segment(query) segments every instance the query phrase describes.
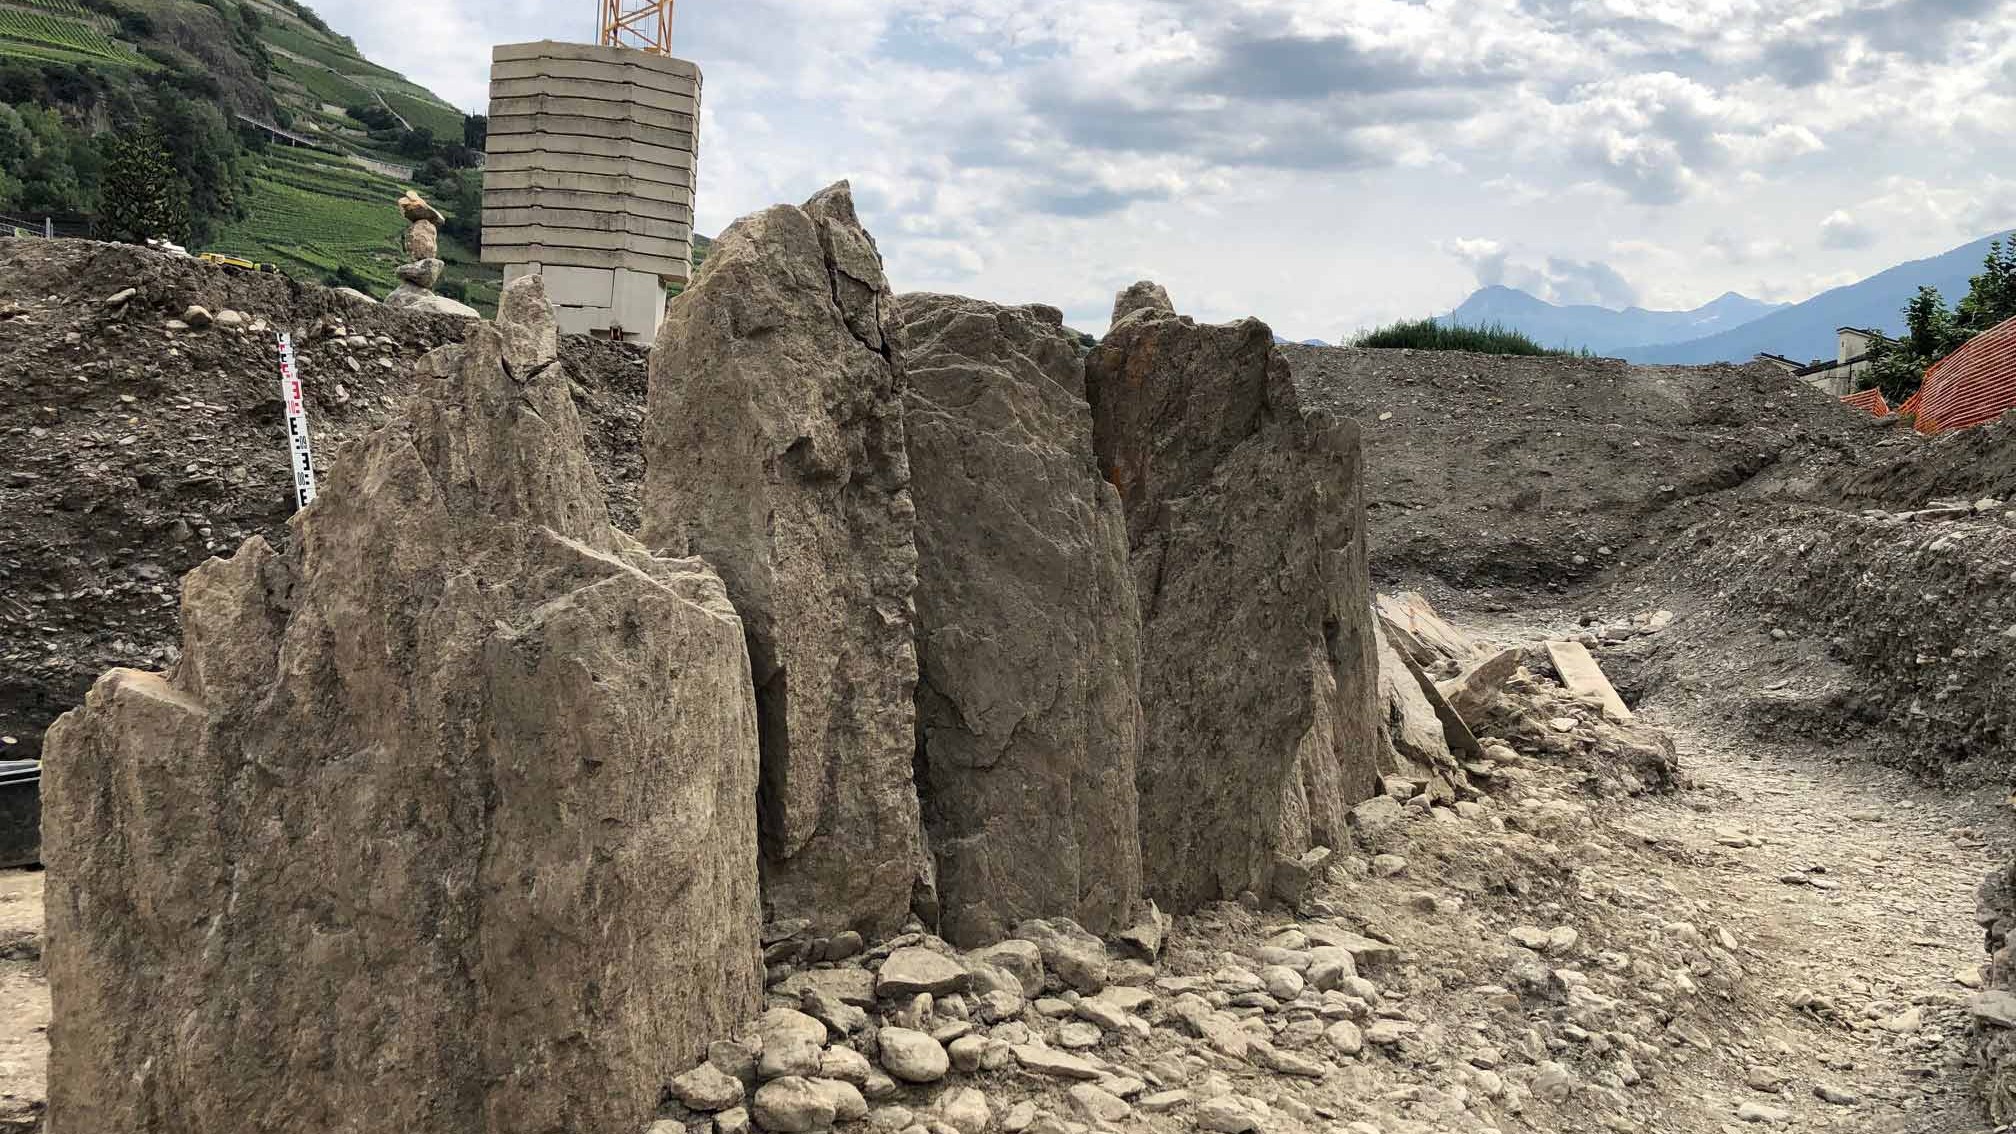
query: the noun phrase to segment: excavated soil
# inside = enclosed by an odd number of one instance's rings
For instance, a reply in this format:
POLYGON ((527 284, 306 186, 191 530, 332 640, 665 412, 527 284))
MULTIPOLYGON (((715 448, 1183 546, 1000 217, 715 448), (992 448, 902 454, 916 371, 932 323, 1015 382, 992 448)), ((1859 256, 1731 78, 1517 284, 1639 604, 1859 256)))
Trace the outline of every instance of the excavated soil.
POLYGON ((1420 587, 1432 580, 1457 589, 1565 590, 1631 558, 1631 544, 1676 522, 1667 515, 1680 501, 1740 487, 1748 493, 1809 491, 1824 475, 1859 466, 1859 454, 1882 435, 1876 421, 1767 366, 1635 367, 1617 360, 1491 356, 1465 353, 1284 346, 1300 390, 1311 404, 1357 420, 1364 431, 1373 570, 1379 585, 1420 587))
MULTIPOLYGON (((77 703, 96 676, 115 665, 158 670, 175 657, 178 578, 205 558, 232 550, 254 533, 283 546, 294 507, 279 390, 274 332, 291 333, 305 389, 317 465, 325 470, 346 443, 381 423, 411 386, 412 364, 430 349, 462 339, 465 321, 390 309, 273 274, 240 273, 132 246, 88 242, 0 239, 0 758, 38 758, 46 724, 77 703), (170 329, 192 305, 247 315, 243 328, 170 329), (121 304, 105 301, 129 288, 136 294, 121 304)), ((591 447, 619 525, 634 531, 642 472, 639 442, 646 380, 642 349, 571 337, 563 349, 577 382, 591 447)))

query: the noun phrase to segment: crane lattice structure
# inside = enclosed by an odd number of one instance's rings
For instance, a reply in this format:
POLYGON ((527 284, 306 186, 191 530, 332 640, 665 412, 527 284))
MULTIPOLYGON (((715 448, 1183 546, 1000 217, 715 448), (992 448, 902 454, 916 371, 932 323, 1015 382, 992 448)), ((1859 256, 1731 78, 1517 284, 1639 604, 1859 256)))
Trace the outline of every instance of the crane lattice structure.
POLYGON ((667 57, 671 56, 674 0, 599 0, 601 28, 599 42, 604 45, 628 47, 667 57))

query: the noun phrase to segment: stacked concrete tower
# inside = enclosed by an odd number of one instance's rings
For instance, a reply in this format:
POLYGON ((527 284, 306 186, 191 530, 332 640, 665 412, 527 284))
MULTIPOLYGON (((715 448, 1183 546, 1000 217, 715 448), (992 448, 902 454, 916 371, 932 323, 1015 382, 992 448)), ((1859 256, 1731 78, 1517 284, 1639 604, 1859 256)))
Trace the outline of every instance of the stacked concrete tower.
POLYGON ((528 274, 541 274, 564 333, 618 333, 624 338, 649 341, 663 318, 667 285, 683 285, 689 280, 701 74, 693 63, 628 48, 543 41, 494 48, 484 193, 483 261, 503 266, 506 283, 528 274))

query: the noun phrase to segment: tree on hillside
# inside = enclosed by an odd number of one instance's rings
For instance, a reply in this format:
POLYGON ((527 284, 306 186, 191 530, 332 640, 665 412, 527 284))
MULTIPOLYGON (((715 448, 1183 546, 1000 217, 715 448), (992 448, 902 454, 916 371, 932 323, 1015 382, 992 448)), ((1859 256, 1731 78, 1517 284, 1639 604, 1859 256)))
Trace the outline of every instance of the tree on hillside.
POLYGON ((1902 345, 1907 353, 1926 360, 1937 359, 1950 352, 1960 341, 1960 332, 1938 288, 1922 285, 1918 292, 1902 311, 1907 333, 1902 345))
POLYGON ((1878 338, 1870 344, 1867 355, 1871 368, 1859 379, 1858 390, 1880 389, 1886 402, 1893 406, 1901 405, 1922 383, 1927 361, 1910 352, 1906 339, 1894 343, 1878 338))
POLYGON ((171 157, 156 128, 150 123, 136 129, 111 136, 100 189, 99 234, 113 240, 139 244, 158 236, 185 243, 190 236, 189 187, 176 173, 171 157))
POLYGON ((59 114, 52 109, 25 104, 16 106, 0 105, 0 209, 35 217, 83 214, 94 210, 101 164, 95 148, 80 133, 66 129, 59 114))
POLYGON ((1984 331, 2016 315, 2016 241, 2005 247, 2001 241, 1994 241, 1984 259, 1984 272, 1971 278, 1969 294, 1960 301, 1955 320, 1967 335, 1984 331))

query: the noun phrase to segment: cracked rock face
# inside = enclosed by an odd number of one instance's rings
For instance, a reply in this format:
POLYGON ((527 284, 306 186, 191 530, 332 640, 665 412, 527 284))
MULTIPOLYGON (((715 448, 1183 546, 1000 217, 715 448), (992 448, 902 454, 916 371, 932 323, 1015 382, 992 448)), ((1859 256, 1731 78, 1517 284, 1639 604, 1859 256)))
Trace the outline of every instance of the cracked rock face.
POLYGON ((1100 935, 1123 928, 1141 884, 1134 781, 1139 741, 1138 615, 1120 498, 1096 467, 1080 355, 1054 307, 1010 307, 946 295, 907 295, 898 302, 907 342, 905 420, 917 516, 920 788, 946 938, 965 947, 997 941, 1024 918, 1069 917, 1100 935))
POLYGON ((270 1129, 455 1130, 500 1134, 644 1128, 667 1081, 759 1004, 755 719, 741 627, 716 576, 698 561, 655 558, 610 526, 535 277, 506 289, 503 328, 477 324, 464 344, 429 355, 409 409, 344 455, 282 555, 259 538, 189 574, 183 589, 183 659, 168 675, 112 670, 50 731, 43 784, 52 1003, 49 1122, 55 1129, 204 1134, 270 1129))
POLYGON ((1355 425, 1303 407, 1267 327, 1255 320, 1211 327, 1175 315, 1160 288, 1139 283, 1115 304, 1122 317, 1086 362, 1098 460, 1123 500, 1141 613, 1143 748, 1138 773, 1143 869, 1148 895, 1181 911, 1248 890, 1264 895, 1277 860, 1293 860, 1312 845, 1342 844, 1347 808, 1371 795, 1375 773, 1377 666, 1369 603, 1358 434, 1355 425))
POLYGON ((800 207, 778 206, 742 219, 721 236, 697 281, 670 306, 651 357, 643 538, 649 545, 701 557, 719 572, 747 628, 762 736, 761 825, 764 903, 773 921, 808 921, 817 931, 857 930, 872 937, 895 931, 907 917, 924 865, 914 784, 916 663, 910 610, 918 568, 903 421, 903 371, 889 338, 893 303, 876 247, 855 216, 849 188, 841 182, 800 207))

